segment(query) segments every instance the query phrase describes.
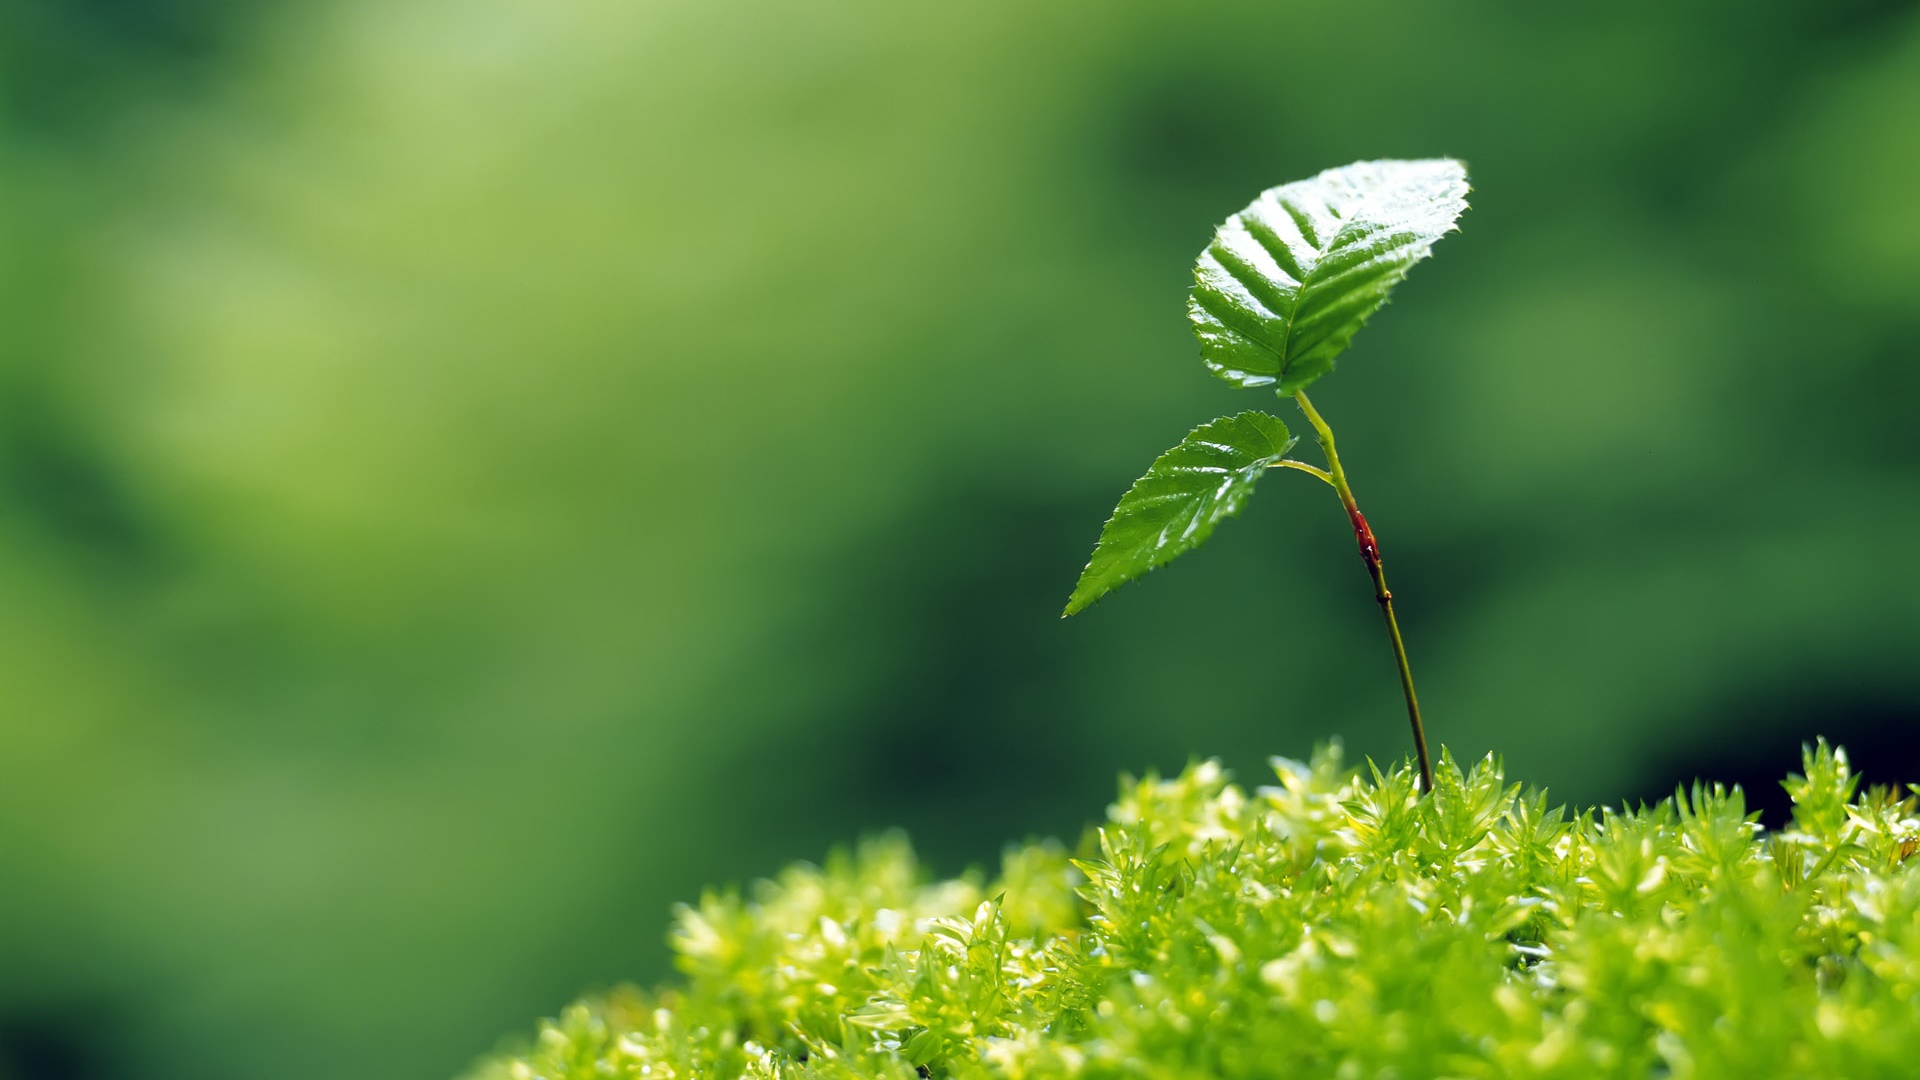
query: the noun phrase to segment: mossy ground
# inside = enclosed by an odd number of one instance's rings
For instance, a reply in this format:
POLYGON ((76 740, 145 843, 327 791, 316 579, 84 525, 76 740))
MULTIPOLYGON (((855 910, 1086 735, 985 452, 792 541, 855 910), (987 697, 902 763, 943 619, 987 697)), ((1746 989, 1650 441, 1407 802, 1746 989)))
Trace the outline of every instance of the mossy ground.
POLYGON ((738 893, 715 893, 680 911, 672 935, 684 984, 651 992, 626 988, 570 1006, 522 1052, 481 1064, 475 1080, 731 1077, 1851 1077, 1920 1075, 1920 862, 1909 863, 1920 834, 1913 797, 1885 789, 1862 791, 1843 754, 1820 745, 1787 784, 1795 804, 1792 828, 1768 834, 1750 818, 1740 792, 1700 786, 1650 807, 1568 815, 1506 781, 1492 758, 1463 771, 1443 755, 1433 796, 1418 799, 1408 768, 1357 775, 1330 749, 1307 763, 1276 760, 1277 784, 1247 792, 1209 762, 1168 780, 1129 781, 1076 860, 1054 842, 1009 848, 998 878, 929 879, 901 836, 882 837, 738 893))

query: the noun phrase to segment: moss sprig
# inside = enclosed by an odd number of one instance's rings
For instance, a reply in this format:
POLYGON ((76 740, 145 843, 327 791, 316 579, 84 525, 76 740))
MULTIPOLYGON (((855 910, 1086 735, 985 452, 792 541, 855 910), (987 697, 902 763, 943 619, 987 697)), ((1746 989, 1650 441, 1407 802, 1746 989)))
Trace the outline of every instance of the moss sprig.
POLYGON ((1920 829, 1912 794, 1860 787, 1843 752, 1820 742, 1788 781, 1796 822, 1778 835, 1761 830, 1739 790, 1698 784, 1652 806, 1569 814, 1507 779, 1492 756, 1464 768, 1442 751, 1431 798, 1417 798, 1414 766, 1355 772, 1331 745, 1304 762, 1276 759, 1274 784, 1247 791, 1210 761, 1170 778, 1131 779, 1075 858, 1050 841, 1009 848, 998 877, 930 878, 898 834, 871 841, 739 892, 715 892, 679 911, 671 938, 685 981, 653 991, 624 988, 570 1006, 525 1048, 477 1066, 473 1080, 833 1078, 1270 1077, 1903 1076, 1920 1056, 1920 879, 1912 859, 1920 829))

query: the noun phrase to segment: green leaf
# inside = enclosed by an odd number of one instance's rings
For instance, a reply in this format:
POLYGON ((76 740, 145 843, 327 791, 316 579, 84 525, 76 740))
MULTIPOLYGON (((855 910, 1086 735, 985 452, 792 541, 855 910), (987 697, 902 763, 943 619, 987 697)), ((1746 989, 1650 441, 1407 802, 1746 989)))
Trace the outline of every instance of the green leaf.
POLYGON ((1432 244, 1455 227, 1469 191, 1464 165, 1451 159, 1359 162, 1269 190, 1223 224, 1197 262, 1189 310, 1206 364, 1217 376, 1243 387, 1278 385, 1278 392, 1289 397, 1332 369, 1335 359, 1413 265, 1430 254, 1432 244))
POLYGON ((1238 512, 1260 476, 1285 455, 1295 442, 1282 420, 1260 412, 1251 411, 1209 422, 1191 431, 1178 445, 1161 455, 1120 501, 1106 525, 1062 616, 1080 611, 1111 590, 1205 543, 1218 522, 1238 512))

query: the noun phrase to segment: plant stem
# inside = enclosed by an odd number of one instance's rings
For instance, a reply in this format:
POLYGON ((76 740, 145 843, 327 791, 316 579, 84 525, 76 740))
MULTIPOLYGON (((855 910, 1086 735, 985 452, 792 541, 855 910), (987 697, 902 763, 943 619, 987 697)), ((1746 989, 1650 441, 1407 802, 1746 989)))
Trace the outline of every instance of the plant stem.
POLYGON ((1388 589, 1377 544, 1365 518, 1358 507, 1336 451, 1333 433, 1303 392, 1297 391, 1292 396, 1315 431, 1328 463, 1327 475, 1351 521, 1360 553, 1371 577, 1393 650, 1407 708, 1420 770, 1421 789, 1427 793, 1433 791, 1433 774, 1418 703, 1403 640, 1392 605, 1392 594, 1388 589))
POLYGON ((1810 883, 1821 875, 1836 862, 1844 848, 1855 841, 1859 830, 1857 824, 1851 827, 1835 846, 1807 875, 1803 882, 1810 883))

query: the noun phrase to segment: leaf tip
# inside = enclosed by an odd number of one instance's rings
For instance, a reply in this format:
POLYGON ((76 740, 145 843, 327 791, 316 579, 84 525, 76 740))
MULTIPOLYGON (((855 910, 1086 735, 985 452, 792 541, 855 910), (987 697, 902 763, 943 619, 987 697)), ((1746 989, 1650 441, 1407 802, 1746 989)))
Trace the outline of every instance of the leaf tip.
POLYGON ((1060 618, 1064 620, 1073 616, 1083 611, 1108 590, 1104 589, 1090 594, 1086 592, 1083 584, 1077 587, 1070 597, 1061 614, 1060 618))

